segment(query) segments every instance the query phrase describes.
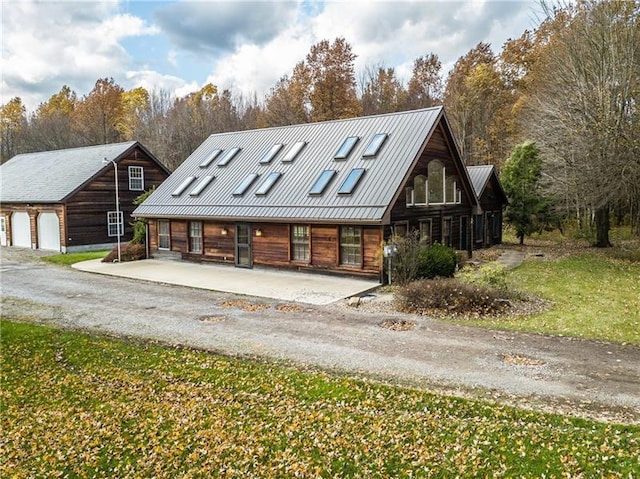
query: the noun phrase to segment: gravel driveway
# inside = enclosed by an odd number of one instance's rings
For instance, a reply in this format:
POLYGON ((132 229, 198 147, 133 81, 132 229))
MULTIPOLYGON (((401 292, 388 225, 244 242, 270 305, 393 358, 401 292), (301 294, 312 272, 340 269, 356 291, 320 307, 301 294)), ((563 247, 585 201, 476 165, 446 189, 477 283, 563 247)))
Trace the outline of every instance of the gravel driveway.
POLYGON ((332 370, 351 375, 402 383, 463 396, 487 398, 520 406, 579 415, 614 421, 640 423, 640 347, 627 345, 464 327, 422 317, 378 312, 363 312, 341 303, 327 306, 312 306, 92 274, 41 262, 36 253, 2 248, 1 268, 2 318, 26 320, 125 337, 133 337, 204 349, 230 355, 269 358, 300 365, 332 370), (416 327, 405 332, 380 327, 382 322, 396 319, 412 321, 416 327))

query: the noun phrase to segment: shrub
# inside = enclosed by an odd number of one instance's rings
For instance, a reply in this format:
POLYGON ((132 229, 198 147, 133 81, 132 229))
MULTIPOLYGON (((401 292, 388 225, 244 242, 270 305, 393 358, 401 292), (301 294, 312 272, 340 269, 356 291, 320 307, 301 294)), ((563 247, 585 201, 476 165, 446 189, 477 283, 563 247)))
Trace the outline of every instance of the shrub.
POLYGON ((470 284, 489 287, 497 290, 505 294, 509 289, 506 277, 506 266, 495 263, 489 263, 477 268, 466 268, 459 273, 456 277, 462 281, 470 284))
MULTIPOLYGON (((391 237, 387 244, 396 246, 396 253, 391 260, 391 271, 392 281, 397 284, 404 285, 415 278, 418 269, 420 245, 419 232, 414 231, 405 236, 395 235, 391 237)), ((384 266, 388 275, 388 261, 385 257, 384 266)))
MULTIPOLYGON (((126 243, 121 245, 121 262, 133 261, 147 258, 146 257, 146 248, 144 244, 136 244, 126 243)), ((118 251, 116 246, 109 253, 102 261, 110 263, 118 260, 118 251)))
POLYGON ((510 304, 501 292, 482 285, 472 284, 449 278, 415 281, 403 287, 398 288, 395 294, 396 303, 399 310, 406 313, 436 316, 440 317, 463 316, 487 316, 499 314, 508 310, 510 304))
POLYGON ((457 261, 456 251, 454 249, 438 243, 436 243, 420 250, 418 265, 417 278, 452 277, 455 272, 457 261))

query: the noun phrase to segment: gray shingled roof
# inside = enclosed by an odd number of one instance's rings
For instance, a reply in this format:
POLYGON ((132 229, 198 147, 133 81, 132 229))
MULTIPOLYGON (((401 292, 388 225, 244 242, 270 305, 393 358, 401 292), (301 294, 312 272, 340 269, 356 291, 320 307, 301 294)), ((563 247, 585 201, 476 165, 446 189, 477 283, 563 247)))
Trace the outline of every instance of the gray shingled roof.
POLYGON ((474 166, 467 166, 467 170, 469 174, 471 181, 473 187, 477 197, 480 198, 494 169, 494 165, 478 165, 474 166))
POLYGON ((134 146, 137 142, 132 141, 122 143, 22 154, 15 156, 0 166, 1 187, 0 192, 0 201, 4 203, 16 203, 31 202, 54 203, 62 202, 66 197, 103 169, 111 167, 102 163, 102 159, 115 160, 134 146))
POLYGON ((442 107, 366 117, 212 135, 190 155, 148 199, 134 211, 134 216, 149 217, 177 217, 235 219, 377 222, 382 221, 411 166, 421 152, 433 130, 442 116, 442 107), (234 147, 243 148, 225 167, 215 165, 221 155, 206 168, 199 166, 214 149, 228 150, 234 147), (338 195, 338 189, 353 168, 365 168, 366 172, 351 195, 338 195), (337 174, 321 196, 309 196, 309 190, 324 169, 335 169, 337 174), (363 152, 376 133, 387 133, 388 137, 375 158, 363 158, 363 152), (335 160, 333 156, 347 136, 358 136, 360 140, 346 160, 335 160), (270 172, 279 172, 283 174, 267 195, 259 196, 255 193, 270 172), (290 147, 299 141, 307 141, 306 146, 292 163, 285 163, 281 161, 290 147), (250 172, 260 175, 243 196, 233 196, 233 192, 250 172), (260 159, 273 145, 280 143, 285 145, 268 165, 260 164, 260 159), (189 193, 208 174, 216 177, 198 197, 192 197, 189 193), (188 176, 198 177, 180 196, 171 195, 188 176))

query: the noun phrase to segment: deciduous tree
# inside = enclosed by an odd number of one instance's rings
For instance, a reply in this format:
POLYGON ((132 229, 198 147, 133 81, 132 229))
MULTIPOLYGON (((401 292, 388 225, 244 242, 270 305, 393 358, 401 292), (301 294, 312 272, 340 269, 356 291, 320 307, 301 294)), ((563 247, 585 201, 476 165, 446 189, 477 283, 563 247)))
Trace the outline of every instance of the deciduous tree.
POLYGON ((21 152, 22 135, 27 123, 25 107, 20 97, 15 97, 0 107, 0 159, 2 163, 21 152))
POLYGON ((362 111, 362 115, 372 115, 393 112, 402 110, 407 102, 407 93, 400 82, 396 77, 394 68, 376 67, 368 67, 365 71, 365 77, 363 84, 361 99, 362 111))
POLYGON ((113 78, 104 78, 97 81, 92 91, 79 102, 74 115, 76 129, 81 133, 88 144, 105 144, 120 141, 124 138, 118 128, 123 122, 124 110, 122 98, 124 90, 114 82, 113 78))
POLYGON ((554 31, 537 66, 528 111, 532 134, 544 152, 545 170, 579 207, 593 213, 596 227, 595 246, 609 247, 609 212, 612 206, 622 203, 639 206, 638 185, 640 181, 640 40, 640 1, 629 2, 621 0, 587 0, 561 10, 545 7, 550 19, 569 16, 566 27, 554 31))
POLYGON ((441 75, 442 65, 437 55, 431 53, 427 55, 419 57, 415 60, 411 77, 408 84, 406 109, 416 109, 430 107, 442 104, 443 84, 441 75))

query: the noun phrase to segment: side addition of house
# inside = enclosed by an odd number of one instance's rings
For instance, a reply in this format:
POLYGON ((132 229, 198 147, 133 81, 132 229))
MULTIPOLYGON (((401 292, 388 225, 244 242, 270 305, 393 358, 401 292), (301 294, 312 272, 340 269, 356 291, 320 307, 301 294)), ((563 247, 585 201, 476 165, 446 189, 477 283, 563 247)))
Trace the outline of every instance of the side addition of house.
POLYGON ((132 238, 131 215, 134 209, 133 200, 145 191, 159 184, 169 176, 169 171, 157 161, 155 157, 138 142, 129 142, 16 155, 0 166, 1 185, 0 196, 0 238, 2 246, 11 246, 67 252, 108 248, 117 242, 118 234, 123 242, 132 238), (120 202, 116 208, 116 196, 120 202))
POLYGON ((339 273, 380 278, 383 270, 382 245, 395 231, 398 235, 417 228, 425 242, 439 242, 470 252, 474 246, 472 219, 480 207, 467 171, 462 163, 442 107, 334 121, 211 135, 147 200, 134 211, 134 216, 148 219, 151 255, 176 255, 183 259, 233 264, 239 267, 264 266, 339 273))

